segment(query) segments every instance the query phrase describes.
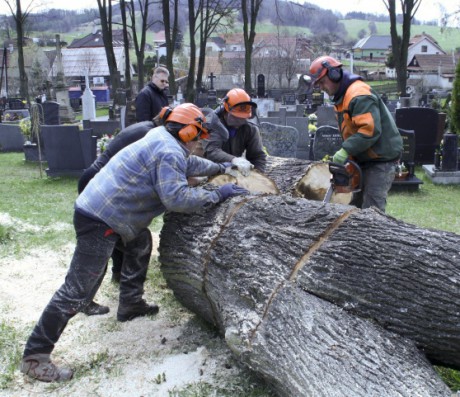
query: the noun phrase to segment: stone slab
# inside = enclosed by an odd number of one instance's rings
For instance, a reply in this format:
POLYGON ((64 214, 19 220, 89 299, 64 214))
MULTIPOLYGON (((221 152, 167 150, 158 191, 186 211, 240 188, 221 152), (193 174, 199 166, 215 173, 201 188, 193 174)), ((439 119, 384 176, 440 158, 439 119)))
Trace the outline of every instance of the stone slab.
POLYGON ((427 165, 423 165, 422 167, 425 173, 434 184, 460 184, 460 171, 445 171, 435 170, 433 163, 427 165))

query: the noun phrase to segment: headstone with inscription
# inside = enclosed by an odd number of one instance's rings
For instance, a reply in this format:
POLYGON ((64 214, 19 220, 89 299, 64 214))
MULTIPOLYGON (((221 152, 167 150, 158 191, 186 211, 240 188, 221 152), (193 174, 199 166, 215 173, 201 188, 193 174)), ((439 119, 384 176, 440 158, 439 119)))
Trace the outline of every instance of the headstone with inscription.
POLYGON ((415 134, 413 130, 407 130, 398 128, 403 141, 403 151, 401 155, 400 162, 406 166, 408 173, 405 177, 404 173, 400 174, 396 174, 391 189, 393 191, 416 191, 423 182, 415 176, 415 153, 416 145, 415 134))
POLYGON ((319 161, 323 159, 326 155, 332 156, 341 148, 343 140, 339 131, 337 128, 330 126, 320 126, 316 131, 315 136, 313 142, 313 147, 312 151, 313 159, 311 160, 319 161))
POLYGON ((402 108, 396 109, 396 124, 399 128, 409 130, 414 130, 416 143, 415 148, 415 155, 414 160, 415 164, 432 164, 437 143, 438 129, 438 112, 434 109, 418 107, 414 107, 410 108, 402 108))
POLYGON ((263 122, 260 125, 260 131, 263 144, 269 155, 273 156, 289 158, 295 158, 296 156, 299 134, 296 128, 288 126, 279 125, 263 122))

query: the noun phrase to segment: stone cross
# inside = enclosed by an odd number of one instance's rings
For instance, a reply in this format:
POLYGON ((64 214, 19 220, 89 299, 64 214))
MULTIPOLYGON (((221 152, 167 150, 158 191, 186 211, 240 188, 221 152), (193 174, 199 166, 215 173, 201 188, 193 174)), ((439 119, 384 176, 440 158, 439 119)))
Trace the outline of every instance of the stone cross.
POLYGON ((215 76, 214 75, 212 71, 208 77, 209 78, 211 83, 210 84, 210 89, 213 90, 214 90, 213 80, 217 77, 215 76))

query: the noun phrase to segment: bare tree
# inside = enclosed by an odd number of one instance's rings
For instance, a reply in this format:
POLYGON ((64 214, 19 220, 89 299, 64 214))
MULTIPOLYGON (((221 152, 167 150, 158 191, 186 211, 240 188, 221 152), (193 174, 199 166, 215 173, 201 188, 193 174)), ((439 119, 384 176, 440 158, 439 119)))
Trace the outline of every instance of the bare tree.
POLYGON ((190 46, 190 51, 189 72, 187 77, 186 90, 185 97, 188 102, 193 102, 195 97, 195 80, 196 58, 196 41, 195 37, 196 31, 196 24, 198 16, 200 12, 199 7, 196 7, 195 0, 188 0, 189 24, 190 46))
POLYGON ((257 17, 263 0, 241 0, 241 4, 243 20, 243 29, 245 49, 245 90, 250 93, 252 89, 251 74, 251 67, 253 47, 256 34, 255 27, 256 29, 257 17))
POLYGON ((167 69, 171 71, 169 81, 169 89, 170 93, 176 93, 175 76, 173 72, 174 68, 173 63, 173 57, 178 37, 178 12, 179 0, 171 0, 172 4, 173 12, 172 18, 171 19, 170 6, 170 0, 162 0, 161 3, 162 4, 163 20, 165 29, 166 49, 166 65, 167 69))
POLYGON ((206 49, 207 43, 213 33, 220 27, 230 26, 233 24, 233 20, 232 16, 237 2, 236 0, 201 0, 198 8, 201 10, 199 27, 199 38, 200 40, 196 86, 198 90, 202 85, 204 66, 205 68, 206 49))
POLYGON ((115 2, 112 0, 97 0, 100 17, 102 35, 106 54, 109 71, 111 78, 111 83, 112 93, 116 93, 116 92, 119 87, 119 71, 118 71, 116 59, 113 47, 112 12, 112 4, 115 2))
POLYGON ((28 18, 33 8, 39 5, 37 1, 34 4, 34 0, 30 0, 24 11, 22 8, 21 0, 3 0, 7 5, 15 21, 17 37, 18 59, 18 63, 20 86, 19 85, 20 96, 24 98, 29 102, 28 81, 28 77, 25 69, 24 50, 24 29, 28 18))
POLYGON ((130 60, 129 49, 130 45, 127 27, 126 3, 125 0, 120 0, 120 9, 122 21, 123 33, 123 39, 125 58, 125 74, 124 79, 125 83, 125 87, 127 90, 129 99, 131 96, 131 75, 130 60))
POLYGON ((137 16, 135 10, 134 0, 123 1, 125 4, 129 13, 130 27, 132 35, 137 62, 138 70, 138 91, 143 88, 145 80, 144 58, 145 59, 144 51, 146 43, 147 32, 153 24, 149 22, 149 7, 153 4, 153 0, 137 0, 138 8, 139 9, 141 26, 140 29, 140 37, 139 39, 136 21, 137 21, 137 16))
POLYGON ((393 59, 396 71, 397 86, 401 96, 405 96, 406 92, 407 74, 407 62, 409 41, 410 39, 411 23, 420 5, 422 0, 400 0, 403 21, 402 26, 402 35, 398 35, 397 26, 396 0, 382 0, 389 13, 390 19, 390 31, 391 35, 393 59))

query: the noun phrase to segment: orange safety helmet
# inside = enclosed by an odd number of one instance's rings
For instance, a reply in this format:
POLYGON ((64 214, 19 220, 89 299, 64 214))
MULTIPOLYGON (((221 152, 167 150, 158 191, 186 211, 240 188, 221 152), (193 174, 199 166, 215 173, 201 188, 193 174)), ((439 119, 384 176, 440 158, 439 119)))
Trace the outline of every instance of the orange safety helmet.
POLYGON ((185 103, 177 106, 173 109, 167 106, 162 108, 159 114, 159 116, 165 124, 169 122, 175 122, 185 126, 177 132, 179 137, 184 143, 199 139, 197 138, 206 139, 210 137, 207 129, 202 124, 207 121, 201 110, 195 105, 191 103, 185 103))
POLYGON ((342 68, 342 64, 332 57, 328 56, 322 56, 315 59, 312 63, 309 70, 312 81, 313 86, 323 77, 327 74, 330 80, 334 82, 338 82, 341 80, 343 73, 342 68))
POLYGON ((238 88, 234 88, 227 92, 226 96, 223 99, 223 104, 225 111, 238 118, 242 118, 247 119, 253 117, 253 110, 257 108, 257 104, 251 101, 250 97, 245 90, 238 88))

